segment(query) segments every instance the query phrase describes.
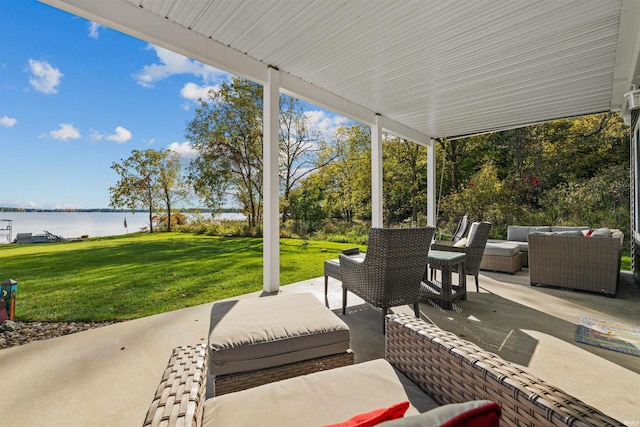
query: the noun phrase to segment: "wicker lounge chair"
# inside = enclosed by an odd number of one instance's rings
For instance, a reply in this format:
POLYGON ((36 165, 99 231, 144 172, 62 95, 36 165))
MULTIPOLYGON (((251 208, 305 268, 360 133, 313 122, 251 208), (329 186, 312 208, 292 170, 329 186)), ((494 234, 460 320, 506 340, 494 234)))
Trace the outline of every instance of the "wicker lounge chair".
POLYGON ((340 268, 342 280, 343 294, 342 313, 346 314, 347 291, 351 291, 369 303, 382 309, 383 331, 384 333, 384 317, 390 307, 408 304, 413 304, 416 316, 419 317, 420 284, 427 264, 429 248, 436 229, 432 227, 423 228, 393 229, 372 228, 369 232, 367 253, 363 260, 340 254, 340 268))
MULTIPOLYGON (((479 292, 479 280, 478 276, 481 263, 491 227, 491 223, 487 222, 474 222, 469 229, 468 241, 466 247, 457 247, 450 244, 442 244, 436 241, 431 247, 432 250, 438 250, 465 253, 467 257, 465 265, 466 275, 474 275, 477 292, 479 292)), ((433 280, 433 269, 431 269, 431 275, 433 280)))

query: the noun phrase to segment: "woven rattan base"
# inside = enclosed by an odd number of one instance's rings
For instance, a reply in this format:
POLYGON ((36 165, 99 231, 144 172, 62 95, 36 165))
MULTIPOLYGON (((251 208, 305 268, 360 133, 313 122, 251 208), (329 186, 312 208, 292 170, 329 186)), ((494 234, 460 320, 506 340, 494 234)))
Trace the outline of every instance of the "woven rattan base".
POLYGON ((273 382, 321 371, 354 364, 354 356, 353 351, 349 350, 343 353, 326 356, 293 363, 274 367, 237 373, 215 376, 213 383, 213 395, 217 396, 250 388, 273 382))
POLYGON ((488 255, 484 255, 481 261, 480 268, 482 270, 502 272, 513 274, 518 271, 520 271, 522 267, 522 253, 518 253, 512 256, 488 255))
POLYGON ((161 427, 170 425, 189 426, 195 426, 201 418, 202 405, 206 388, 206 347, 202 343, 194 346, 185 346, 175 348, 163 375, 145 419, 143 426, 161 427))
POLYGON ((497 402, 502 410, 501 427, 529 426, 541 427, 562 426, 620 426, 624 425, 560 390, 535 377, 526 371, 477 346, 435 326, 405 314, 397 314, 387 317, 387 332, 385 344, 385 358, 415 383, 439 404, 459 403, 474 400, 488 399, 497 402))

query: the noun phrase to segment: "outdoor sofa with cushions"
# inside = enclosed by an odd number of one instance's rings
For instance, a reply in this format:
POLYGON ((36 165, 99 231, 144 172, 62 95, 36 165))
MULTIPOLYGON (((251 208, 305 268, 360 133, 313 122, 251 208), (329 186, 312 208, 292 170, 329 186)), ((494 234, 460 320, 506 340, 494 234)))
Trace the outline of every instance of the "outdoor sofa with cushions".
POLYGON ((545 285, 600 293, 615 298, 619 278, 621 258, 621 251, 623 243, 623 233, 619 230, 601 229, 591 230, 587 237, 581 232, 570 231, 554 232, 535 232, 528 235, 528 244, 530 265, 529 269, 531 285, 545 285))
POLYGON ((501 409, 501 426, 620 426, 624 425, 495 355, 487 352, 475 345, 422 320, 406 314, 393 314, 386 317, 385 358, 297 377, 207 399, 205 391, 207 355, 204 345, 178 347, 174 351, 144 422, 144 426, 256 426, 319 426, 346 421, 359 414, 390 407, 407 400, 411 403, 402 422, 431 427, 434 414, 429 408, 439 405, 485 400, 498 403, 501 409))
POLYGON ((507 243, 516 246, 522 255, 522 267, 529 267, 528 254, 528 235, 533 232, 554 232, 577 231, 588 230, 591 228, 587 226, 533 226, 509 225, 507 231, 507 240, 498 240, 492 239, 488 241, 487 245, 488 253, 492 254, 491 250, 494 244, 507 243))

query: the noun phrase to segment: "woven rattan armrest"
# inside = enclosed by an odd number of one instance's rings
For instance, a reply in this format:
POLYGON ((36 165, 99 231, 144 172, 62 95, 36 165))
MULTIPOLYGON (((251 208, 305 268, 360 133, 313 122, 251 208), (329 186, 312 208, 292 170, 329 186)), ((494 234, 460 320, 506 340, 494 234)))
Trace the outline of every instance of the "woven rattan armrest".
POLYGON ((465 247, 461 247, 453 246, 453 242, 440 242, 436 241, 431 245, 431 249, 429 250, 436 250, 454 252, 459 252, 463 253, 467 250, 466 249, 465 247))
POLYGON ((206 365, 207 353, 205 344, 199 344, 194 346, 184 346, 175 348, 163 375, 145 419, 143 426, 164 427, 174 426, 195 427, 201 425, 202 413, 206 391, 206 365))
POLYGON ((496 355, 485 351, 476 345, 415 317, 404 314, 387 315, 385 358, 415 383, 439 404, 459 403, 467 401, 487 399, 497 402, 502 408, 501 426, 625 426, 623 424, 543 381, 496 355))
POLYGON ((351 256, 360 254, 360 251, 358 247, 354 247, 352 248, 347 248, 342 250, 341 253, 345 255, 351 256))

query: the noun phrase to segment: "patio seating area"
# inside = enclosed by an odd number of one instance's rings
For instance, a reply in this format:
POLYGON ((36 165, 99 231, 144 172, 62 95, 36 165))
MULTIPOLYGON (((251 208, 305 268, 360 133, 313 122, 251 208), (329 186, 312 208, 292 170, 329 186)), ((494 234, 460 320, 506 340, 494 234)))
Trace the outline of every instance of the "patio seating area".
MULTIPOLYGON (((640 406, 640 361, 639 357, 575 342, 575 332, 581 315, 608 319, 637 326, 640 312, 640 288, 629 273, 623 273, 616 298, 606 298, 590 293, 530 286, 527 269, 513 274, 480 272, 480 293, 470 292, 466 301, 454 301, 454 310, 444 310, 434 304, 420 303, 421 318, 457 335, 521 367, 554 386, 628 425, 638 425, 640 418, 636 408, 640 406)), ((0 351, 0 364, 4 367, 3 380, 12 385, 11 392, 4 395, 4 403, 11 411, 10 416, 26 426, 68 425, 141 425, 174 347, 206 343, 212 303, 199 306, 100 328, 0 351)), ((330 277, 327 301, 331 309, 349 326, 355 363, 384 357, 384 337, 380 330, 380 312, 354 295, 349 295, 347 315, 341 316, 341 285, 330 277)), ((324 276, 281 287, 281 294, 311 292, 324 303, 324 276)), ((413 316, 413 306, 398 306, 391 311, 413 316)), ((242 297, 255 298, 261 293, 253 293, 242 297)))
MULTIPOLYGON (((402 425, 430 426, 439 425, 447 418, 443 413, 452 411, 438 405, 458 404, 463 413, 471 405, 490 405, 490 423, 486 413, 471 415, 466 425, 517 426, 523 425, 548 426, 562 425, 620 426, 624 425, 501 358, 432 324, 405 314, 386 315, 385 358, 299 376, 259 387, 245 388, 229 395, 205 398, 206 379, 203 373, 212 360, 198 347, 180 347, 175 350, 148 413, 144 426, 255 426, 258 416, 262 425, 277 426, 315 426, 332 424, 353 417, 373 417, 369 412, 401 405, 406 401, 407 408, 402 425), (349 387, 335 387, 341 383, 349 387)), ((233 301, 240 304, 246 301, 257 302, 265 300, 257 299, 233 301)), ((396 419, 393 409, 385 417, 396 419)), ((285 300, 293 296, 280 296, 285 300)))

